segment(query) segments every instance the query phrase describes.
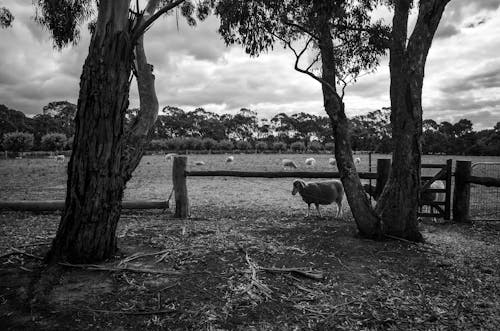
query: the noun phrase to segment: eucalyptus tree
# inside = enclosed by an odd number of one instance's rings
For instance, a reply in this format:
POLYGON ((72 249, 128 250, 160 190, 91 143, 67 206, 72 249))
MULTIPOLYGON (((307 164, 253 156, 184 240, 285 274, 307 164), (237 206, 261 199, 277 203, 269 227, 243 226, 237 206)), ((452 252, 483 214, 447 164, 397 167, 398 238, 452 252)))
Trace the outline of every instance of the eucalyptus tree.
POLYGON ((364 236, 379 237, 384 233, 420 242, 422 237, 417 228, 417 210, 419 202, 422 124, 422 88, 426 58, 445 7, 450 0, 419 0, 418 5, 418 18, 412 33, 408 38, 408 19, 413 0, 392 1, 346 0, 294 0, 278 1, 274 0, 240 1, 221 0, 216 7, 216 12, 221 18, 220 32, 228 44, 240 43, 250 55, 256 55, 271 48, 279 41, 292 51, 296 58, 294 68, 321 83, 325 110, 330 119, 336 146, 335 155, 347 198, 359 231, 364 236), (343 100, 346 85, 357 78, 361 72, 373 70, 378 64, 378 57, 390 48, 390 74, 391 121, 393 136, 393 170, 377 206, 373 209, 366 198, 352 159, 351 134, 343 100), (371 11, 382 2, 394 9, 392 28, 369 19, 371 11), (312 60, 304 65, 303 56, 312 52, 312 60))
MULTIPOLYGON (((186 0, 153 0, 132 2, 128 0, 35 0, 36 13, 35 20, 44 26, 51 33, 55 48, 61 48, 79 40, 81 27, 89 18, 92 34, 88 54, 82 69, 76 117, 73 151, 69 164, 65 206, 55 239, 47 258, 50 263, 62 260, 78 263, 99 261, 111 257, 117 249, 116 229, 121 210, 121 202, 125 186, 139 162, 158 113, 158 102, 155 90, 153 68, 147 61, 143 38, 145 33, 159 17, 178 8, 189 24, 194 25, 195 4, 186 0), (140 103, 140 109, 126 128, 124 123, 129 103, 129 91, 133 76, 137 81, 140 103)), ((199 6, 198 17, 204 18, 207 12, 199 6)))
POLYGON ((347 198, 359 231, 363 235, 371 237, 381 236, 381 224, 380 219, 373 209, 364 191, 352 157, 349 122, 345 112, 344 96, 345 88, 348 83, 356 80, 360 73, 374 69, 378 63, 379 56, 384 53, 387 45, 388 28, 380 22, 372 22, 369 14, 377 1, 344 1, 268 0, 244 1, 220 0, 215 7, 215 13, 220 17, 221 23, 219 31, 227 44, 237 43, 242 45, 249 54, 254 56, 273 48, 274 44, 279 42, 292 51, 295 56, 294 69, 310 77, 320 83, 322 88, 324 108, 330 120, 336 145, 335 155, 347 198))
POLYGON ((392 170, 388 181, 376 206, 376 212, 384 220, 385 232, 414 241, 421 241, 422 237, 417 227, 417 211, 419 206, 422 142, 423 109, 422 104, 422 90, 426 60, 436 31, 446 6, 451 0, 418 0, 418 17, 410 36, 408 30, 408 20, 412 6, 413 0, 390 1, 394 11, 390 43, 390 78, 391 120, 393 140, 393 155, 392 170))

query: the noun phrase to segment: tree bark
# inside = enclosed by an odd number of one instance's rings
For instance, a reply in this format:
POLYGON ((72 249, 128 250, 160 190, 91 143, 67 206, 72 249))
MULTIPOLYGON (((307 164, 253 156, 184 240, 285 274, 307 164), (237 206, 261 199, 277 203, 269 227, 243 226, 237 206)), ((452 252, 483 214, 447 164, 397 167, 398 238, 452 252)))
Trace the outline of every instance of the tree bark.
POLYGON ((322 89, 325 109, 331 121, 335 143, 335 157, 346 196, 360 235, 372 238, 377 238, 381 236, 381 223, 379 218, 372 208, 361 182, 353 161, 352 152, 349 122, 345 113, 345 106, 340 96, 336 91, 336 73, 334 48, 328 22, 321 23, 319 46, 321 54, 322 66, 322 89))
POLYGON ((81 77, 78 107, 75 123, 76 129, 72 154, 68 167, 68 177, 65 207, 57 233, 47 258, 48 262, 65 261, 76 263, 83 263, 99 261, 111 257, 116 251, 116 239, 115 232, 121 209, 121 202, 126 181, 122 174, 122 152, 124 148, 124 116, 128 106, 131 69, 133 62, 133 48, 130 44, 128 12, 129 0, 100 0, 96 30, 89 46, 89 53, 84 65, 81 77))
POLYGON ((417 23, 407 45, 408 16, 412 0, 395 1, 395 5, 390 52, 390 70, 391 84, 390 88, 391 108, 391 119, 394 148, 391 174, 376 207, 376 211, 383 220, 385 233, 414 241, 422 241, 422 236, 418 229, 417 214, 420 192, 422 121, 422 90, 426 58, 434 35, 445 7, 449 0, 421 0, 419 4, 419 11, 417 23))

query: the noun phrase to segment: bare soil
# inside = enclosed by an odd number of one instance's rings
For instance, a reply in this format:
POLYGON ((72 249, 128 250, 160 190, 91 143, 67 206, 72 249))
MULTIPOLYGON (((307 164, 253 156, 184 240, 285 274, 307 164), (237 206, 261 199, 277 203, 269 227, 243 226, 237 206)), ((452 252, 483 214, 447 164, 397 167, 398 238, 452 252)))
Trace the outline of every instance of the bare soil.
MULTIPOLYGON (((472 225, 427 222, 420 225, 427 243, 418 245, 396 240, 377 242, 358 237, 348 206, 344 207, 345 217, 333 219, 335 209, 330 206, 322 209, 326 217, 305 217, 305 204, 297 197, 291 197, 291 179, 250 181, 219 178, 189 179, 188 188, 192 206, 191 219, 181 220, 172 218, 172 211, 124 212, 118 228, 119 250, 114 258, 96 266, 60 266, 49 268, 38 258, 44 256, 57 229, 59 214, 0 212, 0 327, 9 330, 111 329, 116 330, 353 330, 500 330, 500 222, 477 222, 472 225)), ((0 164, 0 180, 7 184, 0 188, 1 198, 51 199, 64 197, 64 164, 33 163, 21 167, 8 163, 0 164)), ((169 194, 169 165, 158 166, 160 159, 146 158, 127 190, 127 197, 164 199, 169 194)), ((218 166, 215 157, 209 167, 218 166)), ((237 157, 232 167, 240 167, 237 157)))

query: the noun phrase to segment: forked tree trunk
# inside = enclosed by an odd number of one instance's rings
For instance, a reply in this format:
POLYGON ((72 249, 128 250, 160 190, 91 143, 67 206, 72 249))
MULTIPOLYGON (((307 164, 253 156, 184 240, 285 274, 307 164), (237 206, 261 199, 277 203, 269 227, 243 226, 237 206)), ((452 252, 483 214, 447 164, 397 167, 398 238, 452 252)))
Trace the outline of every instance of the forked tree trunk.
POLYGON ((392 168, 391 174, 376 207, 376 211, 383 220, 385 233, 414 241, 419 241, 423 239, 417 227, 417 211, 419 203, 420 189, 421 144, 422 134, 422 90, 426 58, 434 35, 445 7, 449 0, 421 0, 419 4, 419 15, 413 32, 407 44, 408 16, 412 0, 395 1, 395 11, 393 21, 390 55, 390 70, 391 84, 390 88, 391 106, 391 121, 394 146, 392 168))
POLYGON ((322 26, 320 33, 319 49, 320 48, 322 63, 322 89, 325 109, 330 119, 333 131, 335 142, 335 156, 340 174, 340 178, 344 187, 347 199, 359 232, 363 236, 373 238, 377 238, 381 236, 381 225, 379 217, 376 215, 365 192, 355 167, 352 155, 351 138, 350 133, 349 122, 345 113, 344 104, 341 98, 336 91, 335 86, 336 75, 334 49, 328 25, 325 22, 322 26))
POLYGON ((133 49, 130 44, 128 14, 129 0, 101 0, 99 6, 99 11, 96 29, 90 44, 89 53, 84 65, 81 77, 78 107, 75 123, 76 129, 72 154, 68 167, 67 192, 65 206, 57 234, 47 258, 49 262, 65 260, 75 263, 93 262, 106 259, 114 254, 117 246, 115 232, 121 209, 121 202, 126 181, 122 173, 122 152, 124 148, 124 115, 128 105, 130 77, 133 60, 133 49))

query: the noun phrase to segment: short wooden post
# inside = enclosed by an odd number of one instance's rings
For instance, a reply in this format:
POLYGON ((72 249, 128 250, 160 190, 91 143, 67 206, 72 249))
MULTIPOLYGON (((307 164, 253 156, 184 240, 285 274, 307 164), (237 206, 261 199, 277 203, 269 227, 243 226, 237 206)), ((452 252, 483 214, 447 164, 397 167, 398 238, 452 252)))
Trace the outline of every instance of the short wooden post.
POLYGON ((452 159, 448 159, 446 165, 446 174, 445 185, 446 189, 445 196, 445 208, 444 219, 446 220, 450 220, 451 218, 451 197, 452 175, 452 169, 453 161, 452 159))
POLYGON ((175 156, 173 162, 172 174, 173 182, 175 197, 175 212, 174 217, 179 218, 187 218, 189 215, 189 207, 187 189, 185 172, 187 163, 187 156, 175 156))
POLYGON ((377 177, 375 190, 374 197, 377 200, 380 196, 389 178, 390 173, 391 169, 391 159, 377 159, 377 177))
POLYGON ((456 161, 455 182, 453 202, 453 220, 456 222, 470 222, 470 187, 469 178, 471 174, 472 169, 471 165, 471 161, 456 161))

